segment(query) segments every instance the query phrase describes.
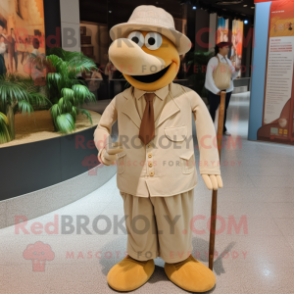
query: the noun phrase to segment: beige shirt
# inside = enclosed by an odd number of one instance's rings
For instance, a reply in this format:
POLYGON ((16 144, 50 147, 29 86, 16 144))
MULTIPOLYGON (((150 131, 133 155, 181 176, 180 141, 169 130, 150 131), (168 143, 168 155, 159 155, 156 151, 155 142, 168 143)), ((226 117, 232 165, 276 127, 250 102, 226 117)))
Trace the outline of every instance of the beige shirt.
POLYGON ((167 86, 152 92, 153 91, 146 91, 135 88, 134 89, 133 94, 136 99, 135 100, 136 108, 140 117, 140 119, 142 119, 144 112, 146 104, 146 101, 144 97, 144 94, 150 92, 155 94, 157 96, 153 98, 154 118, 156 120, 162 111, 165 105, 166 101, 166 99, 165 99, 168 94, 168 86, 169 88, 168 84, 167 86))

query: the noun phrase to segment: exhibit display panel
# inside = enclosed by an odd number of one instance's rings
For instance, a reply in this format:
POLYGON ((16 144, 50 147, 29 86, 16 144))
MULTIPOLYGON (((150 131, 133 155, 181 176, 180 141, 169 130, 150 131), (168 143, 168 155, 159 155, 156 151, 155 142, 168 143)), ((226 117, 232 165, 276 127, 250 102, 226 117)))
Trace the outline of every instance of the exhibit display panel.
POLYGON ((293 74, 294 52, 294 32, 292 26, 294 22, 293 9, 294 11, 294 3, 289 1, 276 1, 271 4, 269 27, 267 62, 264 100, 263 119, 263 125, 258 132, 258 140, 269 139, 272 141, 290 143, 294 141, 293 130, 293 126, 294 122, 293 113, 294 97, 293 92, 293 74))
POLYGON ((293 27, 294 19, 293 15, 294 5, 294 1, 284 0, 260 3, 256 3, 256 14, 255 45, 254 49, 252 90, 250 108, 249 133, 249 139, 288 144, 294 145, 294 95, 293 90, 294 36, 293 27))

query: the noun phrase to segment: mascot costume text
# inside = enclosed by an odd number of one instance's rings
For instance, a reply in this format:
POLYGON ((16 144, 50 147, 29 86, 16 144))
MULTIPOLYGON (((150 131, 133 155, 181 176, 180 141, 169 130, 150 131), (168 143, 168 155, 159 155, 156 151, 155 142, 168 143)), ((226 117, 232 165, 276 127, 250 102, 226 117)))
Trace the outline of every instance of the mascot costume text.
POLYGON ((108 284, 114 289, 120 291, 131 291, 146 283, 155 270, 154 258, 161 257, 165 262, 164 270, 167 276, 173 283, 188 291, 204 292, 213 288, 216 281, 214 273, 203 264, 193 257, 191 221, 193 217, 193 195, 197 180, 192 133, 192 117, 195 122, 200 155, 199 170, 207 188, 215 190, 223 186, 219 164, 218 150, 215 143, 216 134, 213 122, 205 104, 197 93, 191 89, 173 82, 179 69, 181 55, 189 51, 191 43, 187 37, 175 29, 173 17, 163 9, 149 5, 137 6, 127 23, 118 24, 111 28, 110 35, 113 41, 109 49, 109 58, 117 69, 121 71, 131 86, 114 97, 105 110, 94 134, 95 145, 99 151, 98 158, 106 166, 117 163, 117 185, 124 202, 125 221, 128 234, 127 249, 128 255, 111 269, 107 276, 108 284), (116 120, 118 122, 119 142, 111 143, 110 135, 112 126, 116 120))

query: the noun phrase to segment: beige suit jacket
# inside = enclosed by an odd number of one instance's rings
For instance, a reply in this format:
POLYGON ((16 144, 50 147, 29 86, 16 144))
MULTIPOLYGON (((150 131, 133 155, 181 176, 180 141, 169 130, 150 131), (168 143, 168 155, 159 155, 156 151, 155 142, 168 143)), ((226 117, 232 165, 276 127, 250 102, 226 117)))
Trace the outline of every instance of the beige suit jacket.
POLYGON ((143 145, 138 137, 141 120, 135 102, 134 87, 132 86, 115 96, 104 112, 94 134, 94 140, 100 156, 103 149, 107 144, 107 139, 111 132, 112 125, 118 120, 119 139, 125 150, 118 154, 117 165, 117 187, 123 192, 142 197, 171 196, 190 190, 197 185, 197 174, 195 162, 192 132, 192 117, 194 118, 200 155, 199 169, 201 174, 220 174, 220 167, 215 128, 205 103, 197 93, 189 88, 175 83, 169 83, 165 105, 155 121, 155 137, 147 146, 143 145))

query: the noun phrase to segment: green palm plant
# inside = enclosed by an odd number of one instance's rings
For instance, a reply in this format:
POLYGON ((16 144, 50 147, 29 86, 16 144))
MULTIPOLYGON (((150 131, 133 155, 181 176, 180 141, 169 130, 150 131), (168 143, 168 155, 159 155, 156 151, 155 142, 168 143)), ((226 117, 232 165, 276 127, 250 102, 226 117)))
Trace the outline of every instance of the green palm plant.
POLYGON ((81 108, 85 101, 89 101, 96 102, 96 98, 94 94, 90 92, 86 86, 81 84, 81 81, 77 78, 77 74, 84 72, 90 71, 97 68, 93 61, 79 52, 69 52, 57 47, 48 50, 46 60, 47 68, 49 68, 46 79, 47 94, 53 105, 50 110, 54 125, 56 131, 63 133, 70 133, 75 129, 75 125, 77 114, 81 113, 87 116, 87 117, 92 125, 92 119, 90 113, 85 109, 81 108))
POLYGON ((8 119, 6 115, 4 113, 0 112, 0 144, 2 144, 11 141, 11 134, 8 119))
POLYGON ((34 86, 33 80, 29 79, 24 79, 20 80, 18 77, 11 75, 7 75, 5 76, 0 76, 0 144, 8 142, 15 138, 14 121, 14 114, 17 112, 27 113, 31 114, 35 108, 42 107, 46 107, 50 106, 51 102, 43 95, 39 93, 38 87, 34 86))

